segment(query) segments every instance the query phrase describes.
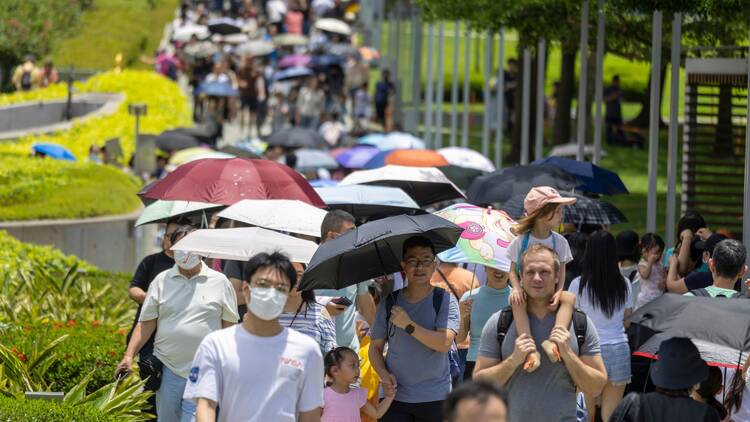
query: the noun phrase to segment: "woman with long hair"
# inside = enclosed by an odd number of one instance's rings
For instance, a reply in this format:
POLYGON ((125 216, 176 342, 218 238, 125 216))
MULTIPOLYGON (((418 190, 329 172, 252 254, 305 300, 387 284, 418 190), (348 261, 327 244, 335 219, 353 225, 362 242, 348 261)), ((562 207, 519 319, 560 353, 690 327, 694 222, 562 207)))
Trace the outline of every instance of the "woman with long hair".
MULTIPOLYGON (((621 275, 618 264, 615 238, 607 231, 598 231, 591 234, 587 242, 581 266, 581 276, 572 280, 568 290, 576 295, 576 303, 589 317, 594 324, 600 337, 601 353, 608 375, 608 381, 601 394, 601 419, 607 421, 623 396, 625 387, 631 381, 630 351, 626 334, 624 321, 632 312, 632 300, 629 281, 621 275)), ((596 397, 586 396, 587 408, 590 412, 589 420, 594 421, 596 397)))

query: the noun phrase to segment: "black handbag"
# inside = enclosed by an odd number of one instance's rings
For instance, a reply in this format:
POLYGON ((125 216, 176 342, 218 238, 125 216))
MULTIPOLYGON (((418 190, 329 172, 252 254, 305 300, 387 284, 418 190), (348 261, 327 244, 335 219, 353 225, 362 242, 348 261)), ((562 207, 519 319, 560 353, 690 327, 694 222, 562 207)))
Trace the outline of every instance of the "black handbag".
POLYGON ((139 366, 139 372, 141 379, 147 379, 143 389, 155 392, 159 390, 162 378, 163 364, 157 357, 152 354, 149 354, 145 356, 141 356, 138 366, 139 366))

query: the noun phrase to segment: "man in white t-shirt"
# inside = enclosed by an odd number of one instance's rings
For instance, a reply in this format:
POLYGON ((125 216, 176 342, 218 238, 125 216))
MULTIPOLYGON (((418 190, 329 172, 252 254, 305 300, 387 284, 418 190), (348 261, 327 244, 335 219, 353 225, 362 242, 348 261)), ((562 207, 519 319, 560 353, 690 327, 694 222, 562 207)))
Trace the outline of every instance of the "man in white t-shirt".
MULTIPOLYGON (((138 322, 134 329, 124 357, 116 369, 116 376, 130 371, 133 358, 156 330, 153 355, 163 363, 161 384, 156 397, 158 420, 187 422, 195 420, 195 408, 193 403, 182 399, 193 357, 201 341, 207 334, 237 323, 238 319, 236 295, 228 279, 222 274, 211 269, 201 261, 199 256, 181 251, 174 251, 175 266, 157 275, 150 285, 144 301, 138 322)), ((174 243, 195 229, 190 226, 181 226, 172 234, 174 243)))
POLYGON ((323 359, 317 343, 311 338, 294 330, 281 326, 278 321, 289 293, 296 283, 296 272, 286 256, 278 252, 271 254, 261 253, 250 259, 244 269, 243 293, 247 299, 248 309, 241 324, 209 334, 201 343, 193 362, 183 398, 196 400, 197 422, 216 421, 218 408, 218 420, 230 422, 270 421, 279 422, 319 422, 323 403, 323 359))

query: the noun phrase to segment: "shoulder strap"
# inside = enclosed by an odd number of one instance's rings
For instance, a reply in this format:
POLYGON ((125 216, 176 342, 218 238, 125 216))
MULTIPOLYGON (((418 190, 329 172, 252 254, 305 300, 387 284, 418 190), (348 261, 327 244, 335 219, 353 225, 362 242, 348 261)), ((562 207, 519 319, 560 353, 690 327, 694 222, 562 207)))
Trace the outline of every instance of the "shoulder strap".
POLYGON ((396 290, 389 294, 386 298, 385 304, 385 308, 386 316, 385 314, 386 322, 386 326, 388 326, 390 319, 392 309, 395 304, 397 300, 398 295, 400 292, 400 290, 396 290))
POLYGON ((443 288, 435 287, 433 291, 433 297, 432 295, 433 303, 433 308, 435 312, 435 319, 439 314, 440 310, 442 306, 443 299, 446 291, 443 288))
POLYGON ((708 291, 704 288, 700 288, 698 289, 690 290, 689 292, 693 294, 693 296, 700 297, 710 297, 710 295, 708 291))
POLYGON ((574 330, 580 354, 582 346, 585 342, 587 327, 588 322, 586 314, 580 309, 576 308, 574 312, 572 317, 574 330))
POLYGON ((513 322, 513 317, 512 308, 508 306, 501 310, 498 318, 497 329, 497 333, 496 337, 499 344, 500 354, 500 358, 502 361, 502 348, 503 342, 511 323, 513 322))
POLYGON ((634 280, 637 274, 637 270, 633 270, 629 275, 628 277, 630 282, 632 283, 634 280))
POLYGON ((438 268, 436 268, 437 273, 439 274, 452 293, 456 298, 456 299, 460 301, 460 298, 456 291, 442 271, 438 268))

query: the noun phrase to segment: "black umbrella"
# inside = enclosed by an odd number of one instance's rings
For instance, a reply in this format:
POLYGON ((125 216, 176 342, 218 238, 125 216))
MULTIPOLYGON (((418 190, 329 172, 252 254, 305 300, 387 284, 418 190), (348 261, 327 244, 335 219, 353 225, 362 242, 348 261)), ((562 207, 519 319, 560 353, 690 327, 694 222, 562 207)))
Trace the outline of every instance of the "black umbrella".
POLYGON ((451 165, 446 166, 436 167, 457 186, 462 190, 465 191, 470 187, 474 180, 481 176, 486 174, 486 172, 476 169, 451 165))
POLYGON ((189 148, 196 147, 200 144, 199 140, 192 136, 187 134, 175 131, 166 131, 156 137, 155 142, 157 148, 167 152, 171 152, 189 148))
POLYGON ((234 156, 244 158, 250 158, 257 159, 262 157, 249 149, 228 145, 222 147, 218 149, 218 151, 234 155, 234 156))
POLYGON ((716 360, 730 360, 729 364, 736 364, 741 359, 740 352, 750 352, 750 301, 744 298, 736 299, 683 296, 667 293, 638 309, 629 319, 632 323, 656 332, 655 336, 638 340, 637 347, 655 351, 653 345, 659 338, 664 339, 675 336, 687 337, 695 342, 702 354, 716 360), (729 359, 732 350, 737 353, 729 359))
POLYGON ((201 143, 209 144, 213 144, 217 136, 215 132, 206 127, 197 126, 195 127, 181 127, 163 132, 162 134, 166 134, 177 133, 187 135, 192 137, 196 139, 201 143))
POLYGON ((526 195, 533 187, 542 186, 549 186, 561 191, 569 191, 575 188, 577 181, 575 177, 556 167, 544 165, 530 165, 526 166, 518 166, 507 168, 476 178, 469 188, 467 194, 469 202, 479 205, 496 204, 501 204, 517 196, 526 195))
MULTIPOLYGON (((560 196, 567 197, 574 197, 578 200, 573 204, 567 205, 563 208, 564 214, 563 221, 578 226, 582 224, 609 225, 616 224, 628 221, 625 215, 615 206, 608 202, 574 193, 562 192, 560 196)), ((502 203, 498 204, 499 209, 506 211, 510 216, 516 219, 520 218, 524 216, 524 202, 526 194, 517 195, 502 203)))
POLYGON ((454 247, 462 232, 462 228, 440 217, 430 214, 414 216, 400 215, 366 223, 340 237, 322 244, 314 254, 305 272, 299 290, 320 289, 340 289, 379 276, 400 271, 403 243, 412 236, 421 235, 430 239, 433 243, 437 253, 454 247))
POLYGON ((269 136, 266 141, 270 145, 275 145, 289 147, 295 147, 318 148, 324 147, 326 143, 323 137, 316 131, 311 129, 295 127, 281 129, 269 136))
POLYGON ((242 29, 238 22, 230 18, 218 18, 208 21, 208 28, 210 32, 222 35, 226 35, 240 33, 242 29))

